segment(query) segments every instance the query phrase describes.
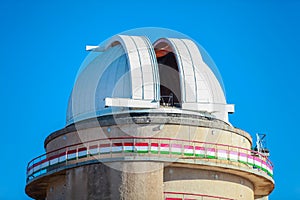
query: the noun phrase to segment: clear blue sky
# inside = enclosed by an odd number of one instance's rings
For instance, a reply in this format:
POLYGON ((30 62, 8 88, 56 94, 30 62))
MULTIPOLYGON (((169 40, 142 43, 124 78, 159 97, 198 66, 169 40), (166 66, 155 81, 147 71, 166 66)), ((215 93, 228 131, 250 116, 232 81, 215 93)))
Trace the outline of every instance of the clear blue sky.
POLYGON ((0 51, 1 65, 0 69, 1 113, 1 164, 0 199, 12 200, 19 199, 29 199, 24 193, 26 164, 30 159, 44 153, 43 142, 46 136, 56 130, 64 127, 67 102, 77 71, 81 63, 87 54, 84 49, 86 44, 97 44, 109 37, 122 31, 138 27, 155 26, 169 28, 185 33, 200 43, 209 53, 219 68, 225 85, 228 102, 236 104, 236 113, 230 117, 232 124, 249 132, 254 136, 256 132, 267 133, 268 146, 271 151, 271 158, 275 166, 275 175, 276 187, 270 199, 300 199, 300 175, 299 170, 300 162, 298 157, 300 152, 299 138, 299 116, 300 110, 299 101, 300 49, 300 1, 216 1, 212 0, 202 1, 169 1, 171 2, 151 1, 144 3, 137 1, 125 1, 106 3, 98 1, 47 1, 20 1, 12 0, 0 2, 0 51))

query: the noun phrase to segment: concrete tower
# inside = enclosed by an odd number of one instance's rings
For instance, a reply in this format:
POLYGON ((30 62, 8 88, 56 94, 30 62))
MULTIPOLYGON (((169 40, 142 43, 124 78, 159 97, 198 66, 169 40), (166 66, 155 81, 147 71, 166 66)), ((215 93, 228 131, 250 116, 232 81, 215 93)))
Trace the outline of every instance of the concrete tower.
POLYGON ((227 104, 221 82, 209 63, 205 60, 203 50, 189 38, 159 37, 152 41, 147 36, 123 35, 114 36, 101 45, 87 47, 91 52, 79 74, 70 96, 65 127, 49 135, 44 142, 46 153, 30 161, 27 168, 27 177, 26 192, 31 198, 52 200, 67 199, 89 200, 98 199, 149 199, 153 200, 206 199, 267 199, 274 187, 273 167, 265 152, 260 149, 256 151, 252 150, 252 138, 248 133, 231 125, 228 120, 228 113, 234 113, 234 105, 227 104))

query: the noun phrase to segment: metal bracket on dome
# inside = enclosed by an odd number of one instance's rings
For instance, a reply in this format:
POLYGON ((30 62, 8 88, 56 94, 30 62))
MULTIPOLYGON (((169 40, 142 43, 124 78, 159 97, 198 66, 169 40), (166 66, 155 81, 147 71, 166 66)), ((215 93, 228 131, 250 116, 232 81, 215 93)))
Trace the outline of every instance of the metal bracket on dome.
POLYGON ((138 100, 126 98, 105 98, 105 106, 118 107, 123 107, 140 108, 159 108, 159 102, 154 102, 150 100, 138 100))
POLYGON ((100 52, 104 52, 105 50, 105 48, 100 46, 98 46, 86 45, 86 51, 91 51, 100 52))

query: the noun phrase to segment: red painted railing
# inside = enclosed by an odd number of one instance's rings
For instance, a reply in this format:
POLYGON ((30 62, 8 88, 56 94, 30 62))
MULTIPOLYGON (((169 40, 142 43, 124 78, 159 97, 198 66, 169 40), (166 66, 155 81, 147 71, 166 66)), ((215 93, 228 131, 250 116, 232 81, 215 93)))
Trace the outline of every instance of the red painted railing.
POLYGON ((247 166, 263 171, 273 177, 273 166, 270 160, 264 155, 254 151, 244 148, 222 144, 186 140, 169 138, 130 137, 117 137, 115 138, 108 138, 88 141, 84 143, 80 143, 71 145, 51 151, 36 158, 30 161, 27 167, 27 180, 31 180, 33 178, 47 173, 50 171, 58 169, 62 166, 67 166, 71 161, 73 164, 75 159, 78 163, 82 162, 82 158, 94 159, 111 158, 118 156, 125 156, 126 153, 130 153, 140 155, 147 155, 153 157, 158 156, 161 158, 167 157, 182 158, 199 158, 226 160, 233 162, 243 163, 247 166))

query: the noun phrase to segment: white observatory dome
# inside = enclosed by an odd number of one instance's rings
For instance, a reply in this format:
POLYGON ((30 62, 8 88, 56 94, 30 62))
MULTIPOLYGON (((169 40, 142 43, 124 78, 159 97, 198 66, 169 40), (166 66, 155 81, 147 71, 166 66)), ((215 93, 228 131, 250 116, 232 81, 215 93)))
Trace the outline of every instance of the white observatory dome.
POLYGON ((87 46, 87 50, 91 51, 90 55, 86 59, 78 75, 70 97, 67 113, 67 125, 90 118, 116 113, 129 112, 153 112, 170 110, 176 112, 208 113, 217 119, 228 122, 228 113, 234 112, 234 105, 227 104, 220 77, 216 72, 209 64, 205 51, 189 38, 183 37, 165 37, 158 34, 154 37, 147 35, 135 34, 121 34, 114 36, 99 46, 87 46))

